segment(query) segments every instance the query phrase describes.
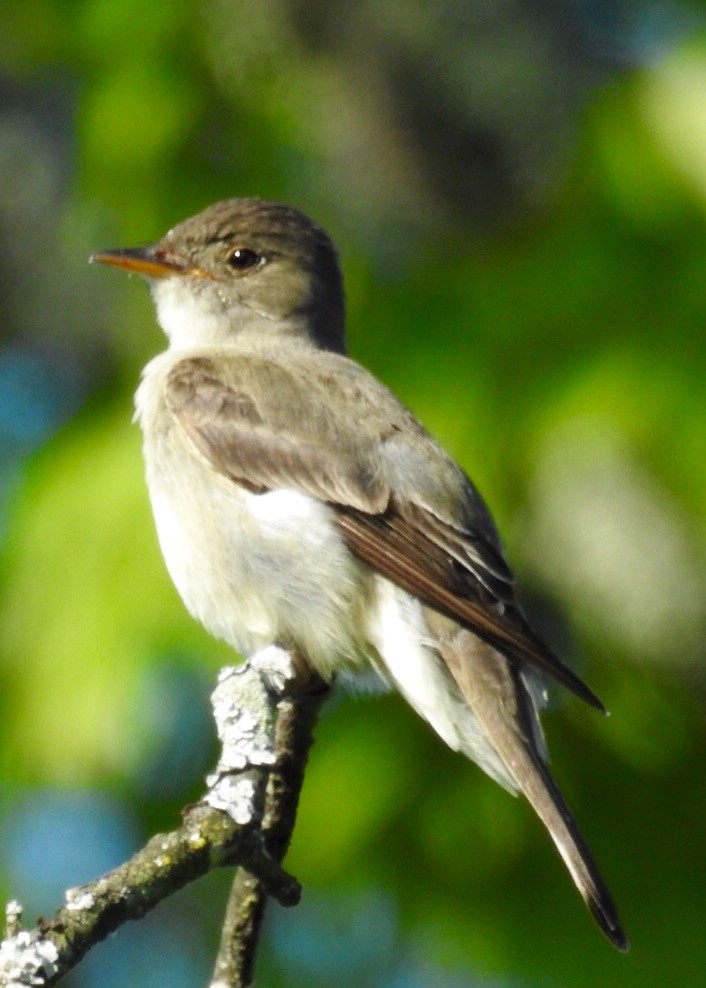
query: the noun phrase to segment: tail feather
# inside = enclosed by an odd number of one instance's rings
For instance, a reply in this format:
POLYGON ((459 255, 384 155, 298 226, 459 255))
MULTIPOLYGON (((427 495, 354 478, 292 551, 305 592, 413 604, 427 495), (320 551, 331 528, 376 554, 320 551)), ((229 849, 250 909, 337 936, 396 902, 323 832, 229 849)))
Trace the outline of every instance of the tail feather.
POLYGON ((628 943, 611 896, 588 847, 558 787, 549 772, 538 740, 542 735, 535 703, 530 689, 514 663, 464 629, 441 649, 451 673, 474 714, 483 727, 492 745, 519 789, 526 797, 548 830, 578 890, 603 932, 619 950, 628 950, 628 943))
POLYGON ((628 950, 628 941, 620 922, 615 905, 587 844, 560 791, 544 763, 535 760, 532 755, 528 753, 527 764, 520 769, 521 778, 517 779, 519 787, 548 830, 579 892, 604 933, 619 950, 628 950))

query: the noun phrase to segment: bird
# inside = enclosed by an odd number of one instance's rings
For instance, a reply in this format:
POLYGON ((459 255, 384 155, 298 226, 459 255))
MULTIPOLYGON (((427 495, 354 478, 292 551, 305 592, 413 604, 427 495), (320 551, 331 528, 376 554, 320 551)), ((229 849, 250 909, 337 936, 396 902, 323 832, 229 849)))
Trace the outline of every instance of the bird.
POLYGON ((273 643, 298 652, 325 681, 361 681, 372 675, 383 687, 395 688, 451 748, 466 755, 506 790, 524 795, 548 831, 577 888, 603 932, 620 951, 629 945, 608 888, 550 770, 540 715, 551 679, 602 712, 601 700, 532 630, 516 597, 514 580, 488 507, 468 476, 391 391, 347 354, 344 291, 337 251, 326 232, 297 208, 257 198, 233 198, 216 203, 173 227, 152 246, 99 251, 89 259, 146 277, 169 348, 146 364, 135 397, 135 417, 142 429, 147 485, 165 565, 189 613, 246 658, 273 643))

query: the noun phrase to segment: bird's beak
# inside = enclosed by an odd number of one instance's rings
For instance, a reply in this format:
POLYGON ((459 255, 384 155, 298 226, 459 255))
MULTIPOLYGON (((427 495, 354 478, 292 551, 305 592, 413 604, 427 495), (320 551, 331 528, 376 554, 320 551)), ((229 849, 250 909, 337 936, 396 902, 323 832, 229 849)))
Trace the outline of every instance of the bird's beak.
POLYGON ((201 269, 188 267, 175 261, 170 260, 153 247, 131 248, 100 251, 90 255, 89 263, 101 263, 113 266, 151 278, 159 278, 168 277, 176 274, 208 277, 201 269))

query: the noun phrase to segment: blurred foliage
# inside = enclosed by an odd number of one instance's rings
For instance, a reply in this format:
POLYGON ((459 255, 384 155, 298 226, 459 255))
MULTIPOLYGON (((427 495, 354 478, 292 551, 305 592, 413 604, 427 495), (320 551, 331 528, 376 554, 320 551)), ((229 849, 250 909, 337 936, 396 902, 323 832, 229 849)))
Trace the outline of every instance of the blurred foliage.
MULTIPOLYGON (((395 389, 462 462, 491 503, 534 618, 557 648, 583 671, 614 713, 607 721, 558 694, 546 721, 555 767, 621 906, 634 948, 623 958, 601 942, 532 813, 444 747, 395 697, 336 698, 319 727, 289 865, 305 884, 305 902, 291 914, 273 908, 261 960, 261 985, 552 986, 699 984, 705 964, 706 859, 704 672, 706 504, 706 21, 703 3, 442 0, 313 4, 297 0, 179 0, 146 8, 132 0, 8 0, 0 14, 0 530, 0 735, 1 893, 23 898, 29 916, 53 910, 63 889, 113 865, 196 795, 213 751, 206 698, 217 667, 232 658, 187 618, 162 566, 149 513, 130 401, 141 367, 162 345, 145 288, 84 264, 95 248, 150 242, 179 220, 221 197, 255 194, 296 204, 326 225, 340 246, 347 279, 351 352, 395 389)), ((228 875, 215 875, 99 949, 69 981, 74 986, 204 982, 214 948, 228 875)))

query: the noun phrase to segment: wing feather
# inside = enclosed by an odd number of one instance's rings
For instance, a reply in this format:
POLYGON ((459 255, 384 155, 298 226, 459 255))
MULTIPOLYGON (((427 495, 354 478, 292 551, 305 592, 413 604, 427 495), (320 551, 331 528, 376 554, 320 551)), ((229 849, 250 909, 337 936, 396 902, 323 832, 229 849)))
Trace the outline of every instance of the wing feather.
POLYGON ((182 358, 167 377, 166 398, 168 408, 197 451, 214 470, 253 491, 294 489, 329 503, 335 509, 337 524, 350 550, 366 564, 440 612, 462 624, 510 658, 523 661, 548 674, 591 705, 604 709, 598 697, 530 631, 515 601, 512 574, 502 556, 492 522, 476 490, 404 408, 374 378, 373 402, 358 380, 345 376, 366 373, 344 358, 329 354, 327 360, 343 362, 341 377, 305 368, 300 377, 284 363, 257 356, 182 358), (400 468, 399 440, 412 431, 424 454, 418 459, 427 469, 411 480, 400 468), (440 502, 449 505, 445 517, 428 506, 433 499, 436 469, 447 480, 440 502), (332 415, 326 400, 335 386, 337 401, 345 401, 345 415, 332 415), (395 456, 385 460, 385 449, 396 444, 395 456))

